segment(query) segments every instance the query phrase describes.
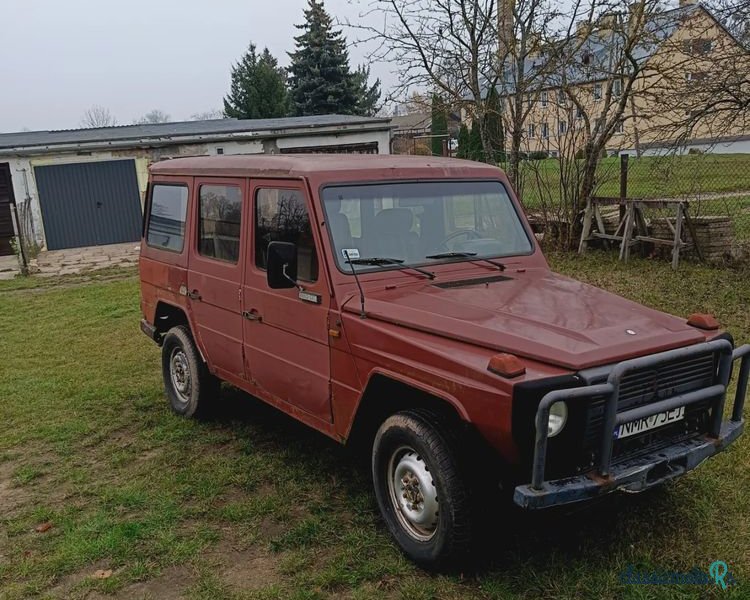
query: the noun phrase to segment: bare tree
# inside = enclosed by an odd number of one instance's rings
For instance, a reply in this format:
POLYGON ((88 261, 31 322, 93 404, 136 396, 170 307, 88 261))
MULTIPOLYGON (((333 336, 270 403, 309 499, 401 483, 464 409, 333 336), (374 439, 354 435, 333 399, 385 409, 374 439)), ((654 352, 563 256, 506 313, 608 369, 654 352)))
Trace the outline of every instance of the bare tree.
POLYGON ((739 2, 719 0, 715 11, 707 12, 704 7, 694 7, 689 19, 685 19, 683 26, 684 34, 669 40, 665 45, 669 51, 669 60, 665 67, 656 60, 652 68, 654 81, 647 91, 649 102, 660 110, 660 118, 650 133, 654 137, 667 141, 676 149, 695 139, 711 140, 743 134, 750 128, 750 25, 745 17, 750 18, 750 0, 739 2))
POLYGON ((80 122, 80 126, 83 128, 90 128, 111 127, 117 125, 117 120, 111 113, 108 108, 98 105, 94 105, 86 110, 80 122))
POLYGON ((497 66, 498 56, 497 0, 379 0, 371 3, 359 23, 346 25, 362 33, 357 43, 375 44, 375 48, 369 54, 369 59, 390 62, 396 66, 399 82, 392 93, 392 97, 403 97, 413 88, 433 90, 442 95, 451 106, 466 108, 479 124, 485 161, 492 162, 493 150, 487 122, 487 91, 496 86, 498 78, 497 66), (362 23, 379 22, 377 26, 362 23))
POLYGON ((211 120, 222 119, 226 117, 223 110, 218 109, 214 108, 206 111, 195 113, 190 116, 190 120, 195 121, 211 120))
POLYGON ((171 118, 167 113, 158 109, 153 109, 134 121, 133 124, 152 124, 165 123, 170 122, 171 118))

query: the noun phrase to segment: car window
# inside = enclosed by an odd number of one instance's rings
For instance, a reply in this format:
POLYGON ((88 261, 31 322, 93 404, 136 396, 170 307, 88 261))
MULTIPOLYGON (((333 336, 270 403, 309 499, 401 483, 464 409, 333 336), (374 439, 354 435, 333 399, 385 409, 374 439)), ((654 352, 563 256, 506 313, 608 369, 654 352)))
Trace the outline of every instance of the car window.
POLYGON ((150 246, 176 252, 181 252, 184 246, 185 226, 188 196, 188 190, 186 186, 154 184, 152 189, 149 218, 146 234, 146 243, 150 246))
MULTIPOLYGON (((379 257, 394 259, 407 264, 431 264, 442 259, 454 260, 457 254, 464 253, 467 259, 474 257, 487 258, 528 254, 534 249, 519 215, 501 181, 468 181, 412 182, 331 186, 322 190, 327 228, 331 236, 338 266, 345 272, 351 272, 352 265, 346 260, 379 257)), ((354 265, 359 270, 375 270, 383 265, 354 265)))
POLYGON ((300 280, 313 282, 318 280, 318 261, 308 212, 302 192, 294 189, 277 189, 263 188, 257 190, 255 206, 255 264, 262 269, 266 269, 268 244, 273 241, 282 241, 296 244, 298 257, 297 276, 300 280))
POLYGON ((199 196, 199 253, 204 256, 228 262, 237 263, 239 258, 240 246, 242 203, 241 191, 237 186, 223 185, 201 185, 199 196))

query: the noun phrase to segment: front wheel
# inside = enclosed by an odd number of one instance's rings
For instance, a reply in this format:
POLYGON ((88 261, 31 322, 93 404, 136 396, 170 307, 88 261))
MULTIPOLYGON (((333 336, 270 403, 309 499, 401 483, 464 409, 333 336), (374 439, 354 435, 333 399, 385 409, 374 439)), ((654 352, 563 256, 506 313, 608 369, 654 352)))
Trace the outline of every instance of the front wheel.
POLYGON ((162 367, 165 389, 173 411, 182 416, 189 417, 206 415, 208 409, 218 392, 219 388, 219 381, 211 375, 201 358, 188 328, 184 326, 179 326, 171 329, 166 333, 162 346, 162 367))
POLYGON ((388 418, 380 427, 374 441, 372 461, 374 487, 380 510, 389 531, 404 553, 419 565, 431 569, 440 569, 465 556, 471 548, 471 504, 468 488, 459 469, 456 446, 446 422, 432 412, 415 410, 398 413, 388 418))

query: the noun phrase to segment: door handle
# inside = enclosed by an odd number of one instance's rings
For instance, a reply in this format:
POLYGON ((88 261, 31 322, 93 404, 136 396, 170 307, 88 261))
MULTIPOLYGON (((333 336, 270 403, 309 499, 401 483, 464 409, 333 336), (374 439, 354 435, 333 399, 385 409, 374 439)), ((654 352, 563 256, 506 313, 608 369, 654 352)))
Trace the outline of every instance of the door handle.
POLYGON ((201 296, 198 291, 199 290, 193 290, 187 292, 186 296, 192 300, 200 301, 201 300, 201 296))
POLYGON ((242 312, 242 316, 247 320, 261 322, 263 317, 258 313, 257 309, 250 309, 252 310, 242 312))

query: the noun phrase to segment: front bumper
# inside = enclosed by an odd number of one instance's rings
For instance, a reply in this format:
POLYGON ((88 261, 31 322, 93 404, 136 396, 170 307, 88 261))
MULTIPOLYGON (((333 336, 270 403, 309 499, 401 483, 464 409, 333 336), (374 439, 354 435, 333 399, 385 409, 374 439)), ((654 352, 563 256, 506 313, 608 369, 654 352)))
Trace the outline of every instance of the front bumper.
POLYGON ((734 350, 728 340, 718 340, 626 361, 614 366, 605 384, 551 391, 543 397, 536 414, 536 436, 531 483, 515 487, 514 502, 523 508, 536 509, 567 504, 593 498, 616 490, 639 492, 681 475, 693 469, 708 458, 723 450, 743 433, 744 427, 742 415, 750 370, 750 344, 734 350), (559 400, 593 397, 607 395, 603 430, 610 435, 603 435, 599 466, 591 473, 544 482, 547 445, 547 435, 550 407, 559 400), (612 464, 613 433, 620 424, 711 398, 711 427, 709 433, 699 438, 678 442, 654 452, 612 464), (719 356, 718 380, 716 385, 675 396, 634 409, 618 412, 618 398, 620 382, 625 374, 633 370, 654 367, 676 359, 693 357, 700 354, 715 353, 719 356), (729 382, 732 364, 736 360, 740 361, 737 389, 731 419, 722 422, 727 387, 729 382))

